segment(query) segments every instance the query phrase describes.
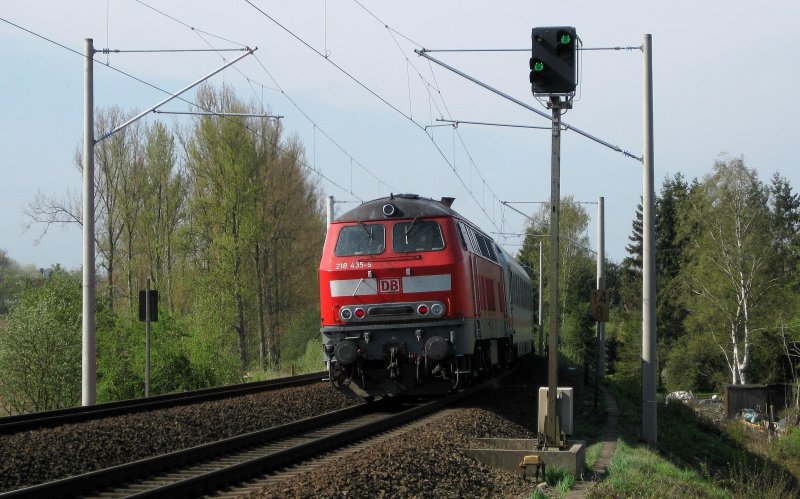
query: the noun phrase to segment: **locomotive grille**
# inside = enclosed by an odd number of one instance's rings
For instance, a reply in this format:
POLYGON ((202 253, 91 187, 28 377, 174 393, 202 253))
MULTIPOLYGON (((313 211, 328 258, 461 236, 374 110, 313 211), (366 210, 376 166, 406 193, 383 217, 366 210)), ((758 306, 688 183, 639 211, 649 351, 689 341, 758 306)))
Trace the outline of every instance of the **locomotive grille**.
POLYGON ((401 306, 394 306, 372 307, 369 310, 369 316, 372 317, 409 316, 413 316, 415 312, 413 306, 407 305, 403 305, 401 306))

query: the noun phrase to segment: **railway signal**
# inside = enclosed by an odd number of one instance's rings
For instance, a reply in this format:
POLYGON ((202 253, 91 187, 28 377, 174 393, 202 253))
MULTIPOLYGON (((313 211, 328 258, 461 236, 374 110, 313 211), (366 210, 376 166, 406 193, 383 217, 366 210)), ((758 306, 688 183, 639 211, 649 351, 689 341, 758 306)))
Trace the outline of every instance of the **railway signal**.
POLYGON ((577 35, 574 27, 564 26, 560 27, 540 27, 532 29, 532 56, 530 60, 530 82, 532 86, 533 93, 537 95, 558 95, 569 94, 575 91, 577 81, 576 48, 577 35))

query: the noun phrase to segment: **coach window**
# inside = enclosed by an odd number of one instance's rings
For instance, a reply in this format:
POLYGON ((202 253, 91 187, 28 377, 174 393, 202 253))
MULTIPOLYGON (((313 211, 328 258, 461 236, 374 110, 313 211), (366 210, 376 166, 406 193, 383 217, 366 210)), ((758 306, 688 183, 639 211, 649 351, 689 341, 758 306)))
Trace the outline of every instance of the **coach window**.
POLYGON ((336 256, 374 255, 382 253, 385 248, 385 230, 383 225, 358 223, 357 225, 343 227, 340 232, 337 241, 334 252, 336 256))
POLYGON ((393 249, 397 252, 405 253, 409 252, 432 251, 436 251, 441 250, 445 247, 441 229, 438 223, 434 221, 415 220, 396 223, 393 228, 393 249))

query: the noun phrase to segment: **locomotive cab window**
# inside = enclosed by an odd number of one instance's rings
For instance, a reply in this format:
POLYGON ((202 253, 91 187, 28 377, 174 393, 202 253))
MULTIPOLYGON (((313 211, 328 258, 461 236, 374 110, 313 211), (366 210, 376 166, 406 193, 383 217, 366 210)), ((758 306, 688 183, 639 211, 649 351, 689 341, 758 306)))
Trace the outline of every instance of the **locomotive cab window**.
POLYGON ((393 250, 401 253, 427 251, 436 251, 441 250, 445 247, 441 229, 438 223, 434 221, 426 221, 416 219, 406 222, 400 222, 394 225, 393 230, 393 250))
POLYGON ((334 251, 335 256, 373 255, 382 253, 385 248, 385 229, 383 225, 377 224, 367 224, 360 222, 356 225, 344 227, 340 231, 334 251))

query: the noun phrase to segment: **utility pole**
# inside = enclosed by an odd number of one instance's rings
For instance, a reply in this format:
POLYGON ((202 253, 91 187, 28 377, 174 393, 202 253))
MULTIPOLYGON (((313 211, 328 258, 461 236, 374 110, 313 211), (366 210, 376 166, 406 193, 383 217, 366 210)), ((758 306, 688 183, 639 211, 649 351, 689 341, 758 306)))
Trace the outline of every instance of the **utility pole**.
MULTIPOLYGON (((601 290, 605 289, 605 272, 604 229, 604 197, 598 197, 598 211, 597 232, 598 242, 596 280, 597 289, 601 290)), ((605 322, 597 321, 597 341, 598 351, 596 379, 599 381, 604 378, 605 370, 605 322)))
MULTIPOLYGON (((548 345, 548 384, 547 415, 545 419, 545 438, 548 445, 560 446, 561 441, 560 416, 557 403, 558 395, 557 391, 558 383, 558 310, 559 248, 560 244, 559 233, 560 199, 560 134, 561 126, 560 121, 562 106, 561 97, 551 95, 549 104, 552 110, 551 180, 550 219, 549 237, 550 241, 550 287, 548 345)), ((565 102, 563 107, 568 107, 569 103, 565 102)))
MULTIPOLYGON (((96 279, 95 256, 95 225, 94 146, 99 142, 108 138, 118 131, 124 128, 202 82, 254 52, 257 48, 245 48, 246 53, 228 62, 211 73, 199 79, 122 124, 102 135, 99 139, 95 139, 94 132, 93 101, 93 56, 96 52, 93 46, 93 39, 85 38, 84 118, 83 171, 83 258, 82 281, 82 350, 81 359, 82 381, 82 405, 87 406, 96 404, 96 279)), ((222 116, 226 113, 214 113, 222 116)))
POLYGON ((538 267, 539 271, 538 282, 538 318, 539 340, 539 354, 543 356, 544 350, 544 342, 543 319, 543 244, 541 239, 538 244, 539 254, 539 263, 538 267))
POLYGON ((150 378, 151 364, 150 360, 151 340, 151 317, 153 313, 150 307, 151 301, 150 296, 151 279, 149 275, 146 279, 145 306, 146 337, 145 340, 145 397, 150 397, 150 378))
POLYGON ((93 90, 93 39, 87 37, 85 45, 84 125, 83 164, 83 197, 82 201, 83 217, 82 317, 82 405, 87 406, 96 404, 96 364, 95 267, 95 242, 94 181, 94 147, 93 90))
POLYGON ((655 257, 654 193, 653 112, 652 59, 651 34, 645 34, 643 42, 643 89, 644 99, 643 126, 644 130, 643 201, 643 254, 642 327, 642 438, 645 442, 655 445, 657 441, 656 377, 657 373, 656 328, 655 257))
POLYGON ((334 196, 330 195, 326 197, 326 221, 327 219, 326 228, 326 233, 334 217, 334 196))

